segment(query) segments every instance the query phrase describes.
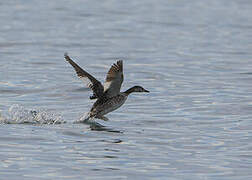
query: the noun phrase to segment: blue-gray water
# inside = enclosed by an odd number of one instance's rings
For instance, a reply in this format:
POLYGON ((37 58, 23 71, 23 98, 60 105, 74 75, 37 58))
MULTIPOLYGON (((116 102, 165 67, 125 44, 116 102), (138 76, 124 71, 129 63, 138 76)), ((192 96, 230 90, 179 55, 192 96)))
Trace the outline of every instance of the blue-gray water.
POLYGON ((0 4, 0 106, 2 123, 0 127, 0 179, 16 180, 83 179, 201 179, 232 180, 252 178, 252 19, 252 2, 248 0, 214 0, 210 1, 196 0, 118 1, 112 0, 98 1, 76 0, 34 1, 2 0, 0 4), (86 124, 73 124, 89 110, 93 102, 88 98, 91 93, 76 76, 74 70, 63 58, 64 52, 68 52, 70 56, 86 70, 102 81, 110 65, 118 59, 124 59, 124 81, 122 91, 134 85, 141 85, 152 93, 146 94, 132 94, 124 106, 108 115, 109 122, 97 121, 116 132, 92 131, 86 124), (40 118, 33 119, 29 110, 41 111, 40 118))

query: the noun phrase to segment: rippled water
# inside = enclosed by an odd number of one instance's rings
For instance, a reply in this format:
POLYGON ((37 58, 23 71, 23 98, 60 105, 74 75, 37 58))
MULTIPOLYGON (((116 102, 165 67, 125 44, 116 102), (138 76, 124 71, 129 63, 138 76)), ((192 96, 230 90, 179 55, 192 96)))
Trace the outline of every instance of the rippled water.
POLYGON ((67 1, 62 0, 48 1, 4 1, 0 2, 0 16, 1 20, 0 33, 0 110, 1 114, 0 135, 0 179, 109 179, 239 179, 252 179, 252 61, 251 57, 252 27, 252 2, 248 0, 218 0, 206 1, 198 0, 188 1, 184 0, 172 1, 161 0, 155 1, 115 1, 111 0, 101 1, 87 1, 83 0, 67 1), (66 51, 82 67, 102 81, 110 65, 118 59, 123 59, 125 78, 122 89, 125 90, 134 85, 141 85, 152 93, 146 94, 132 94, 124 106, 107 116, 110 120, 106 122, 96 120, 107 128, 103 131, 96 131, 84 124, 75 124, 90 108, 93 102, 88 98, 91 93, 76 76, 74 70, 65 62, 63 55, 66 51))

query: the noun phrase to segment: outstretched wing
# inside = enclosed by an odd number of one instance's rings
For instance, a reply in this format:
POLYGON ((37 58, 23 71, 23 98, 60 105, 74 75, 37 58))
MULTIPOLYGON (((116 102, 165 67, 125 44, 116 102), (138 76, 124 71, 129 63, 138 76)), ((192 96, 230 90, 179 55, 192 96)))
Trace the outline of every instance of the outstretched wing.
POLYGON ((103 85, 95 78, 87 72, 85 71, 79 66, 69 57, 67 53, 65 53, 64 56, 66 60, 67 61, 72 65, 76 72, 79 78, 86 83, 87 87, 90 87, 88 88, 92 89, 94 96, 93 94, 92 98, 99 98, 103 95, 104 89, 103 85))
POLYGON ((122 81, 123 83, 123 62, 124 61, 120 60, 118 61, 112 65, 107 74, 106 80, 104 86, 104 92, 107 98, 108 97, 112 97, 116 95, 120 92, 122 81))

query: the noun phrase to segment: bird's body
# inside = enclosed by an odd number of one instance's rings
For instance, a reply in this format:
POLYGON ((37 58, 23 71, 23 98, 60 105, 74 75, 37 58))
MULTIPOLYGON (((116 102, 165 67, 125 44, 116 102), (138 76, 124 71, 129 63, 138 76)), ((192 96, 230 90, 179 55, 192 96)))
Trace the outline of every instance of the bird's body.
POLYGON ((89 117, 93 117, 105 120, 104 115, 117 109, 123 105, 127 99, 128 96, 124 93, 119 93, 119 94, 111 98, 103 100, 102 99, 98 99, 94 104, 89 113, 89 117))
POLYGON ((104 86, 97 80, 91 75, 85 71, 80 67, 72 60, 70 58, 67 54, 65 54, 65 58, 74 68, 78 76, 87 83, 87 86, 93 90, 93 95, 89 98, 92 99, 97 99, 90 110, 86 119, 95 118, 106 120, 108 120, 104 115, 117 109, 123 105, 127 99, 128 95, 133 92, 150 92, 139 86, 135 86, 131 88, 124 92, 120 92, 122 81, 123 83, 123 64, 122 60, 117 61, 117 63, 113 64, 107 74, 106 80, 104 84, 104 86))

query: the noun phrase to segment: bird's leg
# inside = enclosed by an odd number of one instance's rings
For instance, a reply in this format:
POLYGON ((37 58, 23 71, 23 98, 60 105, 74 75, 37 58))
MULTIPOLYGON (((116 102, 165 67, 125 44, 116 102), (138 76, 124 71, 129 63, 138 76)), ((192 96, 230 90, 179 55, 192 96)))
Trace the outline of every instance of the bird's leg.
POLYGON ((96 118, 106 121, 110 120, 106 117, 104 116, 103 116, 96 116, 96 118))

